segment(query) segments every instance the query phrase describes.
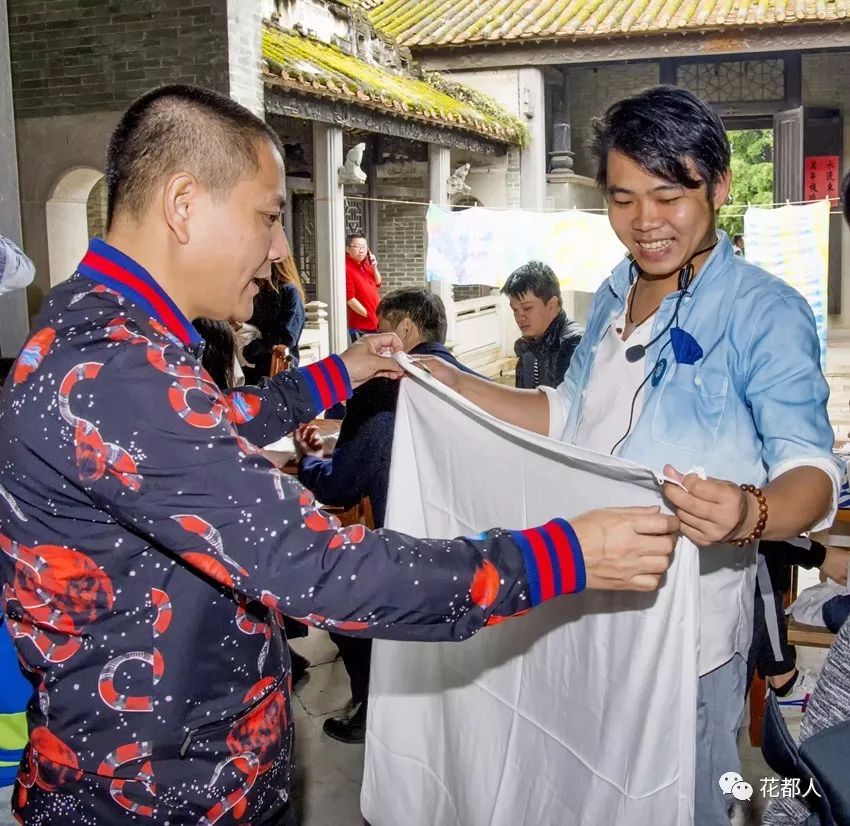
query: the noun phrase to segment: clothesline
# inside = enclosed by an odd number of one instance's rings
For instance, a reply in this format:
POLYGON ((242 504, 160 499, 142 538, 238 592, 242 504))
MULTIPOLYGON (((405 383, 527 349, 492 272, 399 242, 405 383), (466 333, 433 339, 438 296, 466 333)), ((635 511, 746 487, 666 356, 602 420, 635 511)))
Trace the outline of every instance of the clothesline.
MULTIPOLYGON (((722 216, 733 216, 746 212, 750 207, 761 208, 773 208, 787 206, 795 206, 816 203, 816 201, 791 201, 787 201, 764 204, 732 205, 723 207, 722 216)), ((433 205, 442 208, 450 209, 451 205, 433 204, 429 202, 390 198, 378 198, 356 195, 345 195, 345 200, 354 200, 366 202, 422 206, 426 208, 433 205)), ((606 214, 609 208, 554 208, 528 209, 517 207, 486 207, 486 209, 497 211, 509 211, 522 209, 527 212, 539 212, 543 213, 576 211, 581 212, 606 214)), ((831 209, 829 214, 842 214, 841 209, 831 209)), ((333 200, 331 199, 317 198, 320 200, 333 200)))

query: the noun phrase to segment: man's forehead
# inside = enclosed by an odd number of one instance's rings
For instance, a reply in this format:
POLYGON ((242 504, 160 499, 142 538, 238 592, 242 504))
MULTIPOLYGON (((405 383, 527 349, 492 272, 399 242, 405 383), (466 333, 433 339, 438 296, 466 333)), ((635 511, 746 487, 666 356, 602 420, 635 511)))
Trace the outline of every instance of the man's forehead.
MULTIPOLYGON (((681 189, 683 185, 673 180, 669 179, 647 169, 628 156, 613 149, 608 155, 607 172, 607 187, 609 192, 626 191, 633 191, 638 188, 646 191, 658 190, 681 189)), ((682 159, 688 175, 694 180, 703 181, 695 160, 690 155, 682 159)))
POLYGON ((270 141, 264 141, 261 145, 259 151, 260 168, 258 178, 266 196, 270 202, 274 202, 281 208, 286 204, 286 178, 284 161, 277 147, 273 146, 270 141))

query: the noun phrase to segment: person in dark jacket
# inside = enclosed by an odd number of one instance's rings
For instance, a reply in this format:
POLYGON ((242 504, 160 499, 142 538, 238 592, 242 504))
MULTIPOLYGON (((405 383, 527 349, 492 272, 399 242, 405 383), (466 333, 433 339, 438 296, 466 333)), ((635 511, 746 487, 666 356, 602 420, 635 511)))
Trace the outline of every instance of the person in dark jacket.
POLYGON ((810 570, 817 567, 822 575, 846 585, 850 552, 845 548, 827 546, 804 536, 786 541, 762 541, 759 546, 759 566, 764 565, 764 574, 760 570, 756 583, 753 635, 748 661, 746 686, 750 684, 756 669, 776 695, 783 715, 792 720, 803 714, 807 698, 815 680, 806 672, 796 667, 796 649, 787 642, 788 623, 783 598, 792 585, 792 566, 797 565, 810 570))
POLYGON ((244 371, 247 383, 256 384, 261 378, 269 376, 272 352, 275 345, 282 344, 286 346, 292 359, 292 367, 298 367, 300 354, 298 345, 306 320, 303 288, 293 256, 289 255, 282 261, 273 264, 271 281, 263 285, 254 303, 254 311, 249 322, 259 330, 260 337, 248 343, 244 348, 242 355, 246 363, 244 371))
POLYGON ((541 261, 531 261, 511 273, 501 291, 509 297, 510 306, 522 335, 515 343, 514 349, 518 359, 516 370, 516 388, 534 389, 540 386, 556 387, 563 381, 573 353, 580 341, 583 332, 580 326, 568 320, 563 309, 559 282, 553 270, 541 261))
MULTIPOLYGON (((299 463, 299 479, 324 505, 348 508, 369 496, 376 529, 384 526, 395 417, 399 383, 389 379, 377 378, 357 388, 348 404, 348 408, 332 458, 324 460, 321 442, 309 428, 296 433, 296 446, 301 456, 299 463)), ((412 355, 426 355, 439 357, 470 373, 444 345, 447 325, 445 308, 441 299, 424 288, 404 288, 389 294, 380 303, 377 310, 379 332, 394 332, 400 337, 405 351, 412 355)), ((338 647, 350 680, 352 695, 351 714, 325 720, 323 727, 326 734, 342 742, 359 743, 365 739, 371 644, 371 640, 330 633, 338 647)))
POLYGON ((30 824, 197 823, 237 822, 278 826, 287 814, 292 773, 291 673, 282 621, 284 614, 324 629, 405 640, 465 640, 492 620, 511 617, 565 592, 601 587, 651 591, 669 566, 679 521, 649 509, 601 510, 518 531, 495 529, 469 538, 420 540, 394 532, 339 527, 296 479, 280 473, 257 448, 283 437, 375 375, 401 376, 401 366, 381 353, 401 350, 395 334, 367 336, 343 352, 253 386, 222 393, 201 367, 202 340, 189 318, 248 318, 260 284, 270 278, 271 263, 290 252, 279 218, 286 196, 281 140, 265 122, 219 92, 170 84, 142 95, 120 119, 107 149, 107 238, 93 239, 75 274, 50 292, 0 397, 0 585, 3 614, 27 677, 39 696, 27 708, 29 735, 12 800, 17 820, 30 824))

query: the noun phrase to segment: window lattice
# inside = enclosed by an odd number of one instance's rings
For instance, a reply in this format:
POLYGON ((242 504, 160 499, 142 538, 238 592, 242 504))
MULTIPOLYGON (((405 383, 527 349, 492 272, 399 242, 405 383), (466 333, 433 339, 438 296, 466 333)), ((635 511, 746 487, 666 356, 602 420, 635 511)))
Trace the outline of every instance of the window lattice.
POLYGON ((307 301, 317 300, 316 271, 315 214, 313 195, 299 195, 293 196, 293 245, 296 262, 304 287, 307 301))
POLYGON ((713 103, 779 101, 784 100, 784 61, 780 59, 764 59, 766 60, 726 61, 678 64, 677 69, 677 85, 685 87, 702 99, 713 103))
POLYGON ((346 234, 355 233, 366 233, 367 229, 367 202, 359 198, 346 198, 344 200, 346 234))

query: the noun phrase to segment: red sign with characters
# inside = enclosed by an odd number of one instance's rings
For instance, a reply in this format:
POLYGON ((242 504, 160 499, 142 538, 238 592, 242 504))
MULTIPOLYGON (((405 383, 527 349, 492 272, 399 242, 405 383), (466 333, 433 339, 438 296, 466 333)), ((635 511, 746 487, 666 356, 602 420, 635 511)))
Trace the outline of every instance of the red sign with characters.
POLYGON ((839 156, 811 156, 804 159, 804 200, 813 201, 826 199, 837 200, 839 196, 839 156))

